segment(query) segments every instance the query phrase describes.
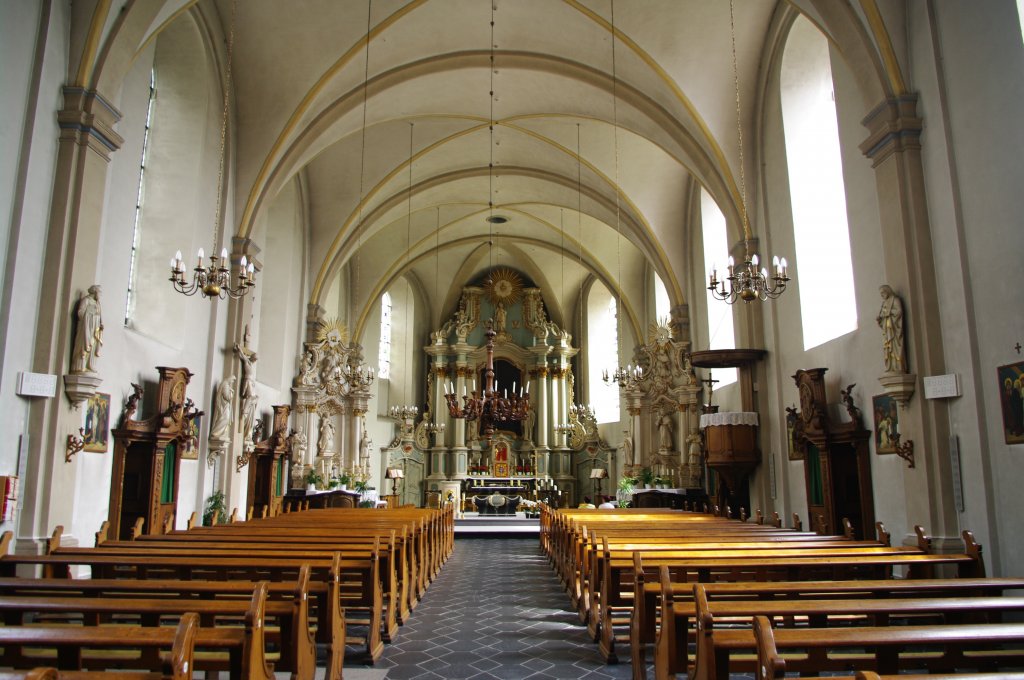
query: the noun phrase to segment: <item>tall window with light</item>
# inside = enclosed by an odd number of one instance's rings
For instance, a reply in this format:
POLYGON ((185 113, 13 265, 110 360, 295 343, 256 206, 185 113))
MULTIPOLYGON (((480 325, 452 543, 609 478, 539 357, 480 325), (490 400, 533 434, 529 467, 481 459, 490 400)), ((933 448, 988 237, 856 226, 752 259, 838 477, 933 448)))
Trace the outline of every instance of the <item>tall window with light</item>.
POLYGON ((140 233, 140 222, 144 192, 144 184, 153 110, 155 99, 155 69, 150 70, 149 93, 140 164, 140 171, 136 202, 133 219, 133 232, 129 271, 129 280, 126 298, 126 308, 124 322, 126 326, 130 325, 136 301, 137 273, 137 261, 140 233))
POLYGON ((602 378, 602 370, 614 371, 619 365, 618 343, 617 308, 616 300, 604 285, 596 282, 591 288, 587 301, 588 329, 588 379, 590 403, 594 409, 595 415, 598 423, 613 422, 620 420, 620 410, 618 385, 614 383, 606 384, 602 378))
POLYGON ((857 319, 853 272, 839 134, 828 41, 807 19, 800 18, 792 26, 783 56, 780 77, 782 112, 792 208, 796 261, 799 279, 804 349, 815 347, 857 329, 857 319))
MULTIPOLYGON (((702 189, 701 196, 702 234, 705 270, 710 271, 715 269, 722 270, 729 256, 729 251, 725 217, 717 204, 707 191, 702 189)), ((708 349, 735 349, 735 338, 733 316, 733 306, 716 299, 710 290, 707 290, 708 349)), ((737 379, 736 368, 716 369, 712 374, 713 379, 717 380, 715 387, 719 388, 734 383, 737 379)))

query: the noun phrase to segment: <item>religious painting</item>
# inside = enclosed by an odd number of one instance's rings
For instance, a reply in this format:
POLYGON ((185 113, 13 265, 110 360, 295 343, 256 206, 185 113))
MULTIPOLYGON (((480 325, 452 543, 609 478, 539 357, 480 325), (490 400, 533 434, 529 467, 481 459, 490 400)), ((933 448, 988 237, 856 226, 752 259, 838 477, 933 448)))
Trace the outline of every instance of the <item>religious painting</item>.
POLYGON ((197 416, 187 421, 186 427, 188 431, 183 443, 181 450, 181 460, 197 460, 199 452, 199 438, 201 427, 202 416, 197 416))
POLYGON ((500 441, 495 444, 493 451, 494 471, 495 477, 510 477, 509 456, 509 450, 507 442, 500 441))
POLYGON ((896 453, 899 438, 898 403, 893 397, 887 394, 873 396, 872 400, 874 419, 874 436, 876 453, 880 454, 891 453, 896 453))
POLYGON ((96 393, 87 400, 85 409, 83 431, 84 451, 106 453, 108 449, 109 431, 110 394, 96 393))
POLYGON ((1024 444, 1024 361, 1012 364, 998 367, 997 372, 999 384, 1005 444, 1024 444))

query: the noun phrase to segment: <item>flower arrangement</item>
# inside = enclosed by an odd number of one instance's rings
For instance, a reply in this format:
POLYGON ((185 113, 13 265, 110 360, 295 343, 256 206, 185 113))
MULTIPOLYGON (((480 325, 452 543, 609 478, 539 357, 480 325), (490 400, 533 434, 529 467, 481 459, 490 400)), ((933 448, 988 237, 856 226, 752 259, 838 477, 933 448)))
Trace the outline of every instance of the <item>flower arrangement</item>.
POLYGON ((478 465, 476 466, 469 466, 469 472, 472 474, 488 474, 488 466, 478 465))
POLYGON ((324 480, 323 476, 311 467, 307 472, 305 476, 305 482, 307 486, 312 485, 319 489, 324 484, 324 480))

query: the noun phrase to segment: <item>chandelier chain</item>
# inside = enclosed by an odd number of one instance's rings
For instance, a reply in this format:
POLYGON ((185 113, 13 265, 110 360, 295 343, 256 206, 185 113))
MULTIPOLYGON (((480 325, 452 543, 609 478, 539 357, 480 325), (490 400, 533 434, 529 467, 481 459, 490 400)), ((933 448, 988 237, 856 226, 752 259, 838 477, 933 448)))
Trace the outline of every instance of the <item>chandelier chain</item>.
POLYGON ((488 187, 488 261, 489 271, 493 269, 494 224, 493 220, 494 204, 494 131, 495 124, 494 111, 494 101, 495 89, 494 85, 495 65, 495 45, 494 41, 495 27, 495 2, 492 0, 490 7, 489 42, 489 132, 488 187))
POLYGON ((232 0, 226 54, 226 66, 219 145, 219 163, 217 181, 217 194, 215 206, 215 212, 214 227, 215 231, 213 244, 216 254, 216 248, 221 242, 221 214, 223 195, 223 182, 225 163, 226 134, 229 111, 229 100, 232 83, 232 64, 236 9, 236 0, 232 0))
POLYGON ((363 224, 362 226, 364 194, 365 156, 367 119, 370 35, 372 11, 372 0, 367 0, 367 16, 365 37, 363 94, 360 151, 359 193, 356 224, 357 238, 354 267, 353 297, 349 304, 358 304, 360 283, 360 266, 363 224))
POLYGON ((741 204, 740 208, 745 247, 749 252, 750 242, 752 237, 747 210, 747 198, 745 180, 745 167, 739 82, 738 72, 734 12, 734 0, 730 0, 729 7, 732 68, 733 72, 736 118, 738 146, 741 204))
POLYGON ((621 248, 621 234, 620 215, 621 211, 619 181, 619 130, 617 112, 618 97, 617 92, 616 34, 615 19, 615 0, 610 0, 610 10, 612 39, 611 44, 612 72, 613 120, 614 176, 615 174, 614 184, 616 215, 615 219, 616 243, 616 352, 618 355, 618 344, 621 338, 621 322, 623 314, 622 305, 621 248))

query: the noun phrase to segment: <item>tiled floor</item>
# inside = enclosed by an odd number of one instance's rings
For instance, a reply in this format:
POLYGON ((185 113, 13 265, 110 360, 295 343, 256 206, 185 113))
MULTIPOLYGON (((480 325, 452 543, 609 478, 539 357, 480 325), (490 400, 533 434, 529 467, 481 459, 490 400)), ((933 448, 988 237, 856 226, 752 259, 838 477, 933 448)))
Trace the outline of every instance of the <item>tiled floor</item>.
POLYGON ((574 612, 568 610, 568 598, 539 548, 537 539, 501 538, 457 539, 454 553, 405 626, 372 671, 361 671, 357 665, 345 668, 346 679, 379 678, 379 670, 386 670, 386 680, 494 679, 599 679, 632 677, 629 663, 606 666, 574 612))

